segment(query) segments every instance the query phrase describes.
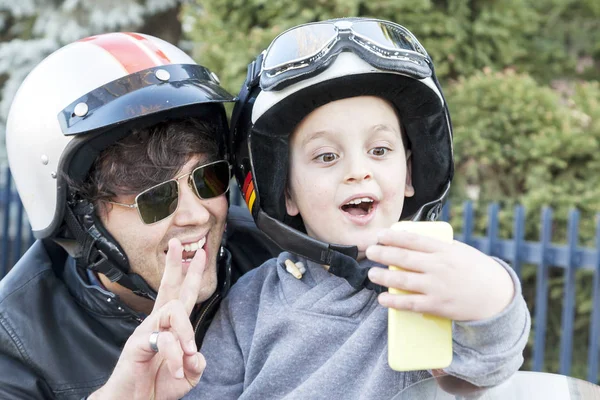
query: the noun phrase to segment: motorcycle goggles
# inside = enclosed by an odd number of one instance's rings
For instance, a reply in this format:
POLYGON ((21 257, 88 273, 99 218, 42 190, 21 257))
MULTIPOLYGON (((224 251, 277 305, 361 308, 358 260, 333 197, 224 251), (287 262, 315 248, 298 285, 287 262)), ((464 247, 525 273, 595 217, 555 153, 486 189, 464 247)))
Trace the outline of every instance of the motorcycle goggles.
POLYGON ((283 89, 297 81, 318 74, 322 69, 327 68, 339 53, 346 50, 352 51, 371 65, 379 69, 405 74, 420 80, 432 76, 432 65, 427 52, 412 33, 400 25, 387 21, 372 19, 352 18, 310 23, 289 29, 276 37, 262 56, 260 76, 260 88, 266 91, 283 89))
POLYGON ((221 160, 197 167, 191 172, 161 183, 147 189, 136 195, 134 204, 121 203, 110 201, 106 201, 109 203, 130 208, 136 208, 142 221, 148 225, 156 223, 172 215, 178 209, 179 189, 179 181, 187 177, 188 185, 200 199, 209 199, 225 194, 229 188, 229 183, 231 176, 231 168, 229 163, 225 160, 221 160))

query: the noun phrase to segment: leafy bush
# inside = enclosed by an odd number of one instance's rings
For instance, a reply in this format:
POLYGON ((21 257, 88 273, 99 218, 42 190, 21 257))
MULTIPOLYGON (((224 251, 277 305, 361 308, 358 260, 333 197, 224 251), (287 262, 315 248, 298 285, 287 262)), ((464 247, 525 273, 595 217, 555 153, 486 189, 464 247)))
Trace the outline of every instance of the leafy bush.
MULTIPOLYGON (((456 166, 456 178, 452 194, 455 204, 470 198, 482 205, 498 201, 507 212, 517 203, 524 205, 528 211, 537 213, 545 205, 553 207, 557 227, 553 237, 564 241, 568 210, 574 207, 582 212, 581 238, 587 244, 594 236, 594 213, 600 211, 600 176, 592 171, 600 171, 600 90, 597 82, 576 84, 571 97, 564 98, 548 87, 541 86, 528 75, 507 70, 499 73, 479 72, 468 78, 462 78, 448 88, 447 95, 454 126, 456 166)), ((527 237, 534 240, 539 231, 534 217, 527 228, 527 237)), ((510 212, 503 214, 503 234, 511 232, 510 212)), ((486 222, 479 219, 481 228, 486 222)))
POLYGON ((234 92, 238 90, 245 76, 247 64, 265 48, 275 36, 288 28, 302 23, 338 17, 353 16, 373 17, 394 21, 410 29, 420 40, 434 59, 437 75, 443 80, 469 76, 485 67, 500 71, 508 67, 531 73, 539 80, 547 82, 559 75, 576 75, 579 68, 581 73, 590 74, 598 69, 577 61, 578 57, 588 61, 600 55, 600 11, 595 0, 506 0, 501 2, 485 0, 416 0, 408 1, 386 0, 375 1, 359 0, 282 0, 277 2, 229 0, 217 1, 198 0, 195 4, 188 4, 184 12, 188 36, 192 40, 194 57, 219 73, 224 86, 234 92))

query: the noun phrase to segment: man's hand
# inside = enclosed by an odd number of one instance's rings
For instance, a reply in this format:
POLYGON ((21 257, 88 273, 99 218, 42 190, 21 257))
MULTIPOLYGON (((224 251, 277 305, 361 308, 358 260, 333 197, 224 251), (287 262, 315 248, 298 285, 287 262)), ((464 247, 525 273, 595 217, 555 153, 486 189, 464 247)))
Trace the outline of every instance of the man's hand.
POLYGON ((395 265, 404 270, 398 271, 381 268, 370 268, 369 277, 372 282, 385 286, 413 292, 409 294, 396 295, 385 292, 379 296, 379 303, 385 307, 432 314, 458 321, 482 320, 497 315, 511 302, 514 295, 514 285, 508 272, 496 261, 474 248, 460 242, 447 243, 425 236, 403 231, 384 230, 380 235, 378 244, 369 247, 366 251, 366 256, 371 260, 384 265, 395 265))
POLYGON ((162 399, 179 399, 196 386, 205 368, 206 363, 204 357, 197 350, 194 333, 189 316, 195 304, 202 283, 206 260, 206 254, 203 249, 198 249, 186 272, 181 268, 182 246, 178 239, 170 239, 166 265, 153 311, 134 332, 127 341, 111 377, 103 387, 91 395, 88 399, 122 399, 133 400, 162 399), (158 332, 157 343, 158 353, 151 348, 150 339, 153 332, 158 332))

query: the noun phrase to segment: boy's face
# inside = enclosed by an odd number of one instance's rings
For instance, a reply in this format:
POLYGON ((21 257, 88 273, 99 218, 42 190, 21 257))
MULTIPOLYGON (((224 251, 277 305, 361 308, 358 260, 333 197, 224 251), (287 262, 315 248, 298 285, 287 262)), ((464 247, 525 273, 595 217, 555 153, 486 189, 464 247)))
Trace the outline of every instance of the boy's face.
POLYGON ((403 144, 399 121, 392 106, 384 100, 376 97, 360 96, 331 102, 313 111, 298 126, 290 139, 290 178, 286 203, 287 213, 293 216, 300 214, 310 236, 329 243, 359 246, 359 258, 364 258, 364 252, 369 245, 376 243, 378 231, 399 220, 403 206, 404 198, 415 194, 410 179, 409 163, 403 144))

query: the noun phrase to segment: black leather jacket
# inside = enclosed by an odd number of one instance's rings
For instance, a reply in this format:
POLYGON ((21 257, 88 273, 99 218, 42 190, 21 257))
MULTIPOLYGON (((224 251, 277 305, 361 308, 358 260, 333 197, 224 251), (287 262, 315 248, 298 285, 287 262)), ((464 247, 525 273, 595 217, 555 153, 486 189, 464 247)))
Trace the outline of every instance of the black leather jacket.
MULTIPOLYGON (((102 386, 111 374, 125 342, 142 320, 142 316, 130 309, 114 295, 98 286, 88 284, 86 272, 76 268, 74 260, 58 247, 38 240, 0 283, 0 399, 81 399, 102 386)), ((228 216, 227 235, 227 246, 232 257, 226 257, 231 263, 235 278, 279 253, 279 249, 257 230, 247 211, 233 206, 228 216)), ((199 326, 197 337, 201 338, 219 302, 218 297, 204 303, 204 308, 193 317, 193 324, 199 326)))

